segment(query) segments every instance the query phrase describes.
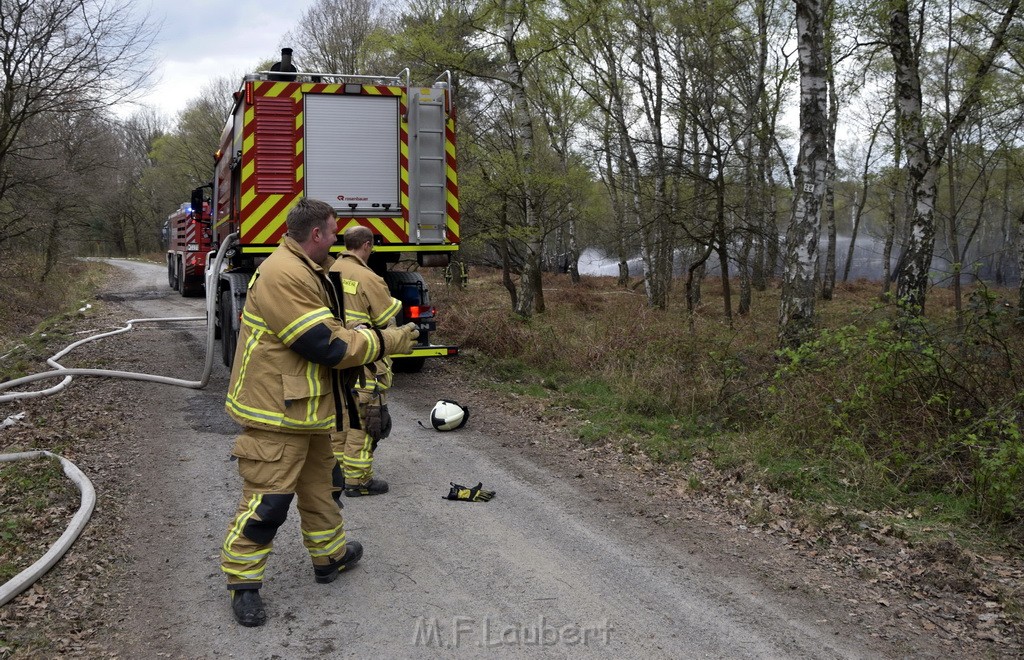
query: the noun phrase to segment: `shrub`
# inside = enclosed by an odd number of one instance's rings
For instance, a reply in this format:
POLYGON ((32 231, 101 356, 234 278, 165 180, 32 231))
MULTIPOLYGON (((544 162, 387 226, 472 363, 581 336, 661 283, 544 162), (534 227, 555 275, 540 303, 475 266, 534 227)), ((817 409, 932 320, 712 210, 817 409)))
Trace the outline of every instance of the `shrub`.
POLYGON ((815 339, 796 348, 781 350, 770 394, 770 421, 785 441, 832 457, 851 474, 883 478, 907 493, 930 489, 967 492, 975 499, 977 512, 990 519, 1020 515, 1017 503, 1022 492, 1020 471, 1014 464, 1024 456, 1016 414, 1021 380, 1020 342, 1005 311, 988 291, 975 291, 963 316, 943 324, 898 313, 862 328, 852 325, 821 331, 815 339))

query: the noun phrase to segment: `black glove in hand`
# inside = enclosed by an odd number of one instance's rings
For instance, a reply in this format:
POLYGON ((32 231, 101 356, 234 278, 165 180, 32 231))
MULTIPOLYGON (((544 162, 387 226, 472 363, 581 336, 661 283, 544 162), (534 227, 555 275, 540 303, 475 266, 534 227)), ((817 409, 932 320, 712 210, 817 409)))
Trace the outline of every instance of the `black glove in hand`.
POLYGON ((366 431, 372 439, 372 450, 375 451, 380 440, 388 437, 392 427, 392 423, 387 404, 382 405, 372 405, 368 406, 365 421, 366 431))
POLYGON ((490 500, 496 495, 495 491, 483 490, 482 483, 478 483, 474 488, 468 488, 459 484, 451 483, 451 488, 446 498, 450 500, 469 501, 481 501, 485 502, 490 500))

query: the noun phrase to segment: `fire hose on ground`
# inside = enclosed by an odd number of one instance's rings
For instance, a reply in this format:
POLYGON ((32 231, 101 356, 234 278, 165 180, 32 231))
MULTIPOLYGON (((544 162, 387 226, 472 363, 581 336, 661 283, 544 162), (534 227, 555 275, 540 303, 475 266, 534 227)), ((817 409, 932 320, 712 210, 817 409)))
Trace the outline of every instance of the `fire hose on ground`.
MULTIPOLYGON (((123 328, 98 334, 73 343, 46 361, 54 370, 22 377, 0 384, 0 392, 43 379, 62 378, 61 383, 46 389, 0 395, 0 403, 50 395, 62 391, 77 375, 122 378, 179 386, 194 389, 203 389, 208 383, 211 375, 214 351, 214 332, 208 331, 204 369, 200 380, 192 381, 149 374, 112 370, 75 368, 66 368, 59 364, 58 360, 83 344, 132 330, 136 324, 206 321, 208 329, 213 327, 216 297, 208 294, 206 302, 206 316, 132 319, 123 328)), ((62 464, 65 475, 75 483, 81 494, 81 504, 66 530, 42 557, 28 568, 0 586, 0 607, 33 584, 62 557, 80 535, 91 516, 96 500, 94 488, 88 478, 74 463, 63 457, 44 450, 0 455, 0 463, 49 457, 58 459, 62 464)), ((220 246, 214 264, 209 271, 214 278, 220 273, 225 255, 237 242, 237 234, 231 234, 220 246)))

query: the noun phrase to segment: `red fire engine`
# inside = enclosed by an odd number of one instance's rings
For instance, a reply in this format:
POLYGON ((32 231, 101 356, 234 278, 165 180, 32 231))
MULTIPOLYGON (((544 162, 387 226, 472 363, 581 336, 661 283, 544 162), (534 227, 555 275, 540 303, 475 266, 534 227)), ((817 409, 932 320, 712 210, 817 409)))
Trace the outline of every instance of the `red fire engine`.
POLYGON ((167 246, 167 262, 169 287, 178 291, 183 296, 202 296, 205 291, 205 275, 207 254, 211 249, 213 240, 209 205, 202 200, 202 188, 193 194, 193 203, 185 203, 168 217, 165 227, 167 246))
POLYGON ((261 260, 274 250, 284 236, 287 212, 304 195, 333 205, 341 232, 354 224, 369 227, 375 234, 375 248, 368 265, 386 280, 393 296, 404 303, 397 323, 416 322, 420 329, 420 343, 396 365, 396 370, 417 371, 426 357, 457 355, 457 347, 430 344, 429 336, 436 326, 426 283, 414 267, 447 267, 452 253, 458 249, 460 225, 455 153, 455 112, 450 74, 446 73, 430 86, 412 86, 408 68, 397 76, 366 76, 297 72, 291 61, 291 49, 282 49, 282 59, 269 71, 247 75, 235 97, 234 109, 227 120, 215 158, 213 190, 213 224, 218 243, 237 232, 240 242, 228 254, 226 271, 212 276, 209 295, 215 295, 217 333, 221 337, 225 365, 231 364, 248 281, 261 260))

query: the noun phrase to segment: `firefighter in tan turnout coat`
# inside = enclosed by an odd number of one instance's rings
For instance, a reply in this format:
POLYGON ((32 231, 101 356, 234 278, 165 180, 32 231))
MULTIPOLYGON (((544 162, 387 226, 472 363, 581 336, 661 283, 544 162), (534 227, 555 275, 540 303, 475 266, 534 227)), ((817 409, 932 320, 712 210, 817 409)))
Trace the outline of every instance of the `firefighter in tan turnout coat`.
MULTIPOLYGON (((344 494, 349 497, 387 493, 389 487, 385 481, 373 476, 373 455, 378 441, 387 434, 390 421, 386 405, 386 393, 392 381, 391 358, 384 358, 364 367, 362 376, 355 385, 356 401, 361 428, 352 428, 332 434, 332 443, 335 455, 343 467, 345 482, 344 494)), ((345 251, 332 267, 331 271, 340 273, 344 296, 345 320, 348 328, 370 327, 380 329, 394 324, 394 320, 401 308, 401 302, 392 297, 384 280, 366 265, 373 248, 373 232, 364 226, 354 226, 344 233, 345 251)))
POLYGON ((357 541, 346 542, 343 520, 335 499, 340 483, 339 467, 330 445, 330 434, 339 428, 346 412, 346 391, 341 383, 342 370, 380 360, 385 355, 408 352, 418 334, 413 324, 381 330, 369 327, 351 331, 341 322, 341 293, 327 274, 334 260, 328 252, 337 239, 337 224, 332 207, 323 202, 303 199, 288 213, 286 239, 260 266, 250 281, 226 402, 227 413, 244 427, 232 448, 243 483, 243 495, 222 547, 221 562, 232 597, 232 610, 238 622, 246 626, 261 626, 267 619, 259 591, 275 534, 286 518, 293 498, 297 498, 303 542, 311 557, 316 582, 327 583, 360 559, 363 549, 357 541))

